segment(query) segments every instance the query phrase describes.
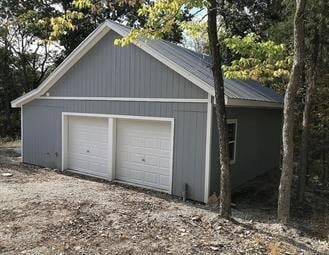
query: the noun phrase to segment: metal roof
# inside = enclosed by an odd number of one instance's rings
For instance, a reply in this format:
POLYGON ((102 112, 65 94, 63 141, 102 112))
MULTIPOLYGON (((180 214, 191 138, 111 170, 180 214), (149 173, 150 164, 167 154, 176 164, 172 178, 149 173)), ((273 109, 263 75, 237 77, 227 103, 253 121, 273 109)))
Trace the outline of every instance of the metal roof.
MULTIPOLYGON (((211 59, 209 56, 201 54, 167 41, 159 39, 147 39, 141 43, 143 43, 152 48, 164 57, 168 59, 183 68, 203 81, 213 88, 214 87, 212 71, 210 67, 211 63, 211 59)), ((224 78, 224 87, 226 96, 231 99, 238 99, 268 102, 279 103, 283 103, 283 97, 279 95, 273 90, 263 86, 258 82, 250 80, 246 80, 228 79, 224 78)), ((112 26, 116 26, 116 30, 120 30, 120 35, 127 35, 131 28, 112 21, 108 21, 112 26)))

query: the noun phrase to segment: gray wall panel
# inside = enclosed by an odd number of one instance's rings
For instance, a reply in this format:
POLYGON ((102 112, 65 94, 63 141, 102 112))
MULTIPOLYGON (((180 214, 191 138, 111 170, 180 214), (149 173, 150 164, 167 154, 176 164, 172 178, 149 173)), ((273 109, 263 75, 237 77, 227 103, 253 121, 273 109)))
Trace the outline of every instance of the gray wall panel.
POLYGON ((182 194, 184 183, 188 184, 189 190, 188 197, 193 200, 202 201, 204 192, 204 175, 205 157, 207 104, 175 103, 137 102, 91 101, 48 100, 34 100, 23 107, 24 125, 24 162, 54 168, 61 168, 61 118, 62 112, 72 112, 129 115, 160 117, 171 117, 175 118, 173 178, 173 194, 179 196, 182 194))
MULTIPOLYGON (((231 165, 232 188, 235 188, 247 181, 269 170, 279 167, 280 157, 281 132, 282 118, 282 111, 275 109, 262 109, 240 108, 227 108, 228 119, 237 119, 237 137, 236 162, 231 165)), ((215 192, 218 194, 219 190, 219 172, 218 149, 218 135, 216 123, 216 117, 214 113, 213 120, 211 167, 210 195, 215 192)))
POLYGON ((125 47, 116 46, 112 43, 119 36, 113 32, 110 32, 101 40, 66 73, 49 91, 51 96, 94 97, 98 96, 103 97, 140 97, 173 98, 207 98, 207 94, 195 85, 151 56, 146 53, 135 45, 129 45, 125 47))
POLYGON ((24 127, 23 142, 24 157, 23 161, 27 163, 55 168, 59 168, 60 164, 61 152, 60 148, 62 140, 57 138, 61 136, 61 122, 58 122, 58 116, 61 116, 61 107, 51 106, 40 107, 34 106, 24 106, 23 111, 24 119, 23 123, 24 127))

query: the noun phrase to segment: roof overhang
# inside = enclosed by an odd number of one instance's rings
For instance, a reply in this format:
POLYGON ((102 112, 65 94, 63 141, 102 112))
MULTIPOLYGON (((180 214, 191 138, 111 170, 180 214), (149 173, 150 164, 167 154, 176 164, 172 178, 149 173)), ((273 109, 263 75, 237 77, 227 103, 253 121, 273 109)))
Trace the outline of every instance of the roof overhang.
POLYGON ((252 100, 242 99, 236 99, 225 97, 225 105, 228 107, 240 107, 259 108, 267 108, 280 109, 284 108, 282 103, 265 101, 252 100))

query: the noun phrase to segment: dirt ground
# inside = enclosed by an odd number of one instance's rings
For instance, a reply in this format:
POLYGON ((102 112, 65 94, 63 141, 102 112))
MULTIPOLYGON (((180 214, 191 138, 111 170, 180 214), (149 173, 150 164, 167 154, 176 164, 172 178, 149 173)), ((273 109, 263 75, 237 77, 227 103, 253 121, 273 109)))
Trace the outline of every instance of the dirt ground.
MULTIPOLYGON (((182 203, 179 199, 159 193, 79 176, 41 168, 20 164, 19 151, 16 149, 0 148, 0 254, 179 254, 329 254, 328 234, 328 217, 319 224, 312 216, 307 225, 313 225, 312 230, 299 227, 298 219, 304 217, 294 212, 294 221, 291 227, 282 227, 276 223, 271 204, 258 204, 258 208, 251 207, 251 198, 243 192, 235 196, 236 206, 233 212, 233 220, 229 221, 219 218, 215 210, 210 210, 207 206, 191 202, 182 203), (321 227, 325 227, 320 231, 313 231, 321 227), (3 176, 9 172, 13 176, 3 176)), ((329 204, 329 199, 324 202, 329 204)))

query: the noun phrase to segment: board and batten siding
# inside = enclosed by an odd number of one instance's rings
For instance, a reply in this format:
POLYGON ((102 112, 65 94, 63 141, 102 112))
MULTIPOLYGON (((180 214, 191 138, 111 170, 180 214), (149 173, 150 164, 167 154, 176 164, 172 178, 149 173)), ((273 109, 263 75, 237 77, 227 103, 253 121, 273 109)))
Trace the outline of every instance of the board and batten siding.
MULTIPOLYGON (((274 169, 279 169, 281 139, 282 109, 269 109, 243 108, 227 107, 227 119, 237 119, 236 158, 235 163, 231 164, 231 182, 233 190, 246 182, 267 171, 274 169)), ((218 135, 216 123, 216 117, 214 113, 213 117, 212 148, 211 158, 210 191, 210 195, 214 193, 219 194, 219 170, 218 135)))
POLYGON ((138 47, 132 44, 124 47, 114 45, 114 40, 120 36, 113 31, 110 31, 84 56, 48 91, 50 96, 85 97, 130 97, 153 98, 196 98, 207 99, 207 93, 189 81, 148 54, 138 47))
POLYGON ((161 117, 169 117, 175 119, 174 126, 174 146, 173 169, 173 194, 178 196, 182 195, 184 184, 188 184, 188 198, 198 201, 203 201, 204 192, 206 131, 207 107, 207 103, 171 103, 149 102, 124 102, 110 101, 46 100, 35 100, 23 106, 24 128, 24 139, 23 144, 24 148, 24 162, 37 165, 54 168, 61 168, 61 130, 62 112, 92 113, 103 114, 133 115, 138 116, 161 117))

